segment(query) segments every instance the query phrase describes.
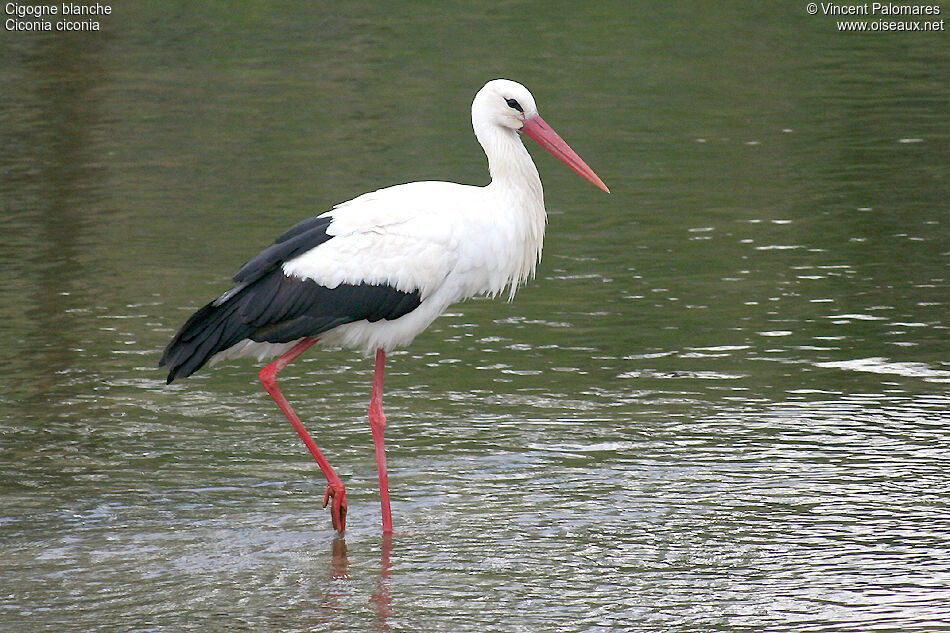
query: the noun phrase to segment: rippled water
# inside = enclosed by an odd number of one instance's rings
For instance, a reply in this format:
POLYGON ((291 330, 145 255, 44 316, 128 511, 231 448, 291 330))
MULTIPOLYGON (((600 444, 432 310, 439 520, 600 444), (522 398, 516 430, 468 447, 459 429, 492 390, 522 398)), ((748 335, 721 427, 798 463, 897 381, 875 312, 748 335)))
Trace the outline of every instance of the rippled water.
POLYGON ((645 13, 533 3, 389 12, 359 1, 333 10, 309 4, 171 10, 143 3, 118 4, 101 39, 4 34, 0 78, 0 355, 0 629, 14 631, 412 631, 931 631, 950 627, 950 393, 947 81, 948 46, 940 33, 846 37, 801 11, 672 3, 645 13), (224 365, 168 387, 156 365, 162 347, 192 310, 227 287, 230 273, 293 222, 375 186, 432 177, 483 184, 487 176, 467 119, 471 95, 486 79, 503 74, 531 87, 545 116, 612 187, 607 197, 537 151, 551 218, 540 275, 511 302, 476 300, 456 306, 408 349, 390 356, 386 402, 395 538, 382 539, 367 407, 373 362, 346 351, 312 351, 281 375, 285 391, 347 484, 350 507, 346 539, 337 539, 320 504, 325 483, 292 430, 260 387, 252 362, 224 365))

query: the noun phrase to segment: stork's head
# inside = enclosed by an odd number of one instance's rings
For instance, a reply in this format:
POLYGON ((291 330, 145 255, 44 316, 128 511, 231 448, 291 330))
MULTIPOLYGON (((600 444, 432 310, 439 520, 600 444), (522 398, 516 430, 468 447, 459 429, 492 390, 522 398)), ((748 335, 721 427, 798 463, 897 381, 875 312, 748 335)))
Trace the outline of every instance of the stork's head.
POLYGON ((488 82, 477 94, 473 103, 473 118, 478 115, 490 120, 492 123, 515 130, 521 130, 525 121, 538 115, 537 107, 531 94, 522 84, 506 79, 497 79, 488 82))
POLYGON ((488 82, 476 95, 472 105, 472 119, 477 132, 479 125, 492 125, 521 132, 536 141, 546 150, 594 185, 609 193, 609 189, 593 171, 539 115, 535 101, 529 90, 519 83, 505 79, 497 79, 488 82))

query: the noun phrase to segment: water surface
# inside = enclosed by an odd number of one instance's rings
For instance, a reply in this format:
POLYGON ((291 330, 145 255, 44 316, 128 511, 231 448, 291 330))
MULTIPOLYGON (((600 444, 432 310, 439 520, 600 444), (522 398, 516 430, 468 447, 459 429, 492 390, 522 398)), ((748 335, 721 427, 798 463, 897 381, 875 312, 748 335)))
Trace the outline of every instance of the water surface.
POLYGON ((331 8, 307 3, 169 7, 150 3, 118 4, 103 33, 65 37, 3 33, 0 78, 0 304, 3 380, 0 407, 0 614, 4 630, 497 631, 883 631, 938 630, 950 622, 948 257, 948 45, 943 33, 845 35, 801 10, 677 2, 649 10, 556 3, 409 5, 397 11, 359 2, 331 8), (371 188, 423 178, 485 184, 487 172, 468 120, 471 97, 483 82, 500 75, 531 87, 545 116, 611 187, 608 197, 534 149, 546 190, 550 225, 538 277, 511 302, 475 300, 454 307, 407 350, 391 355, 386 402, 396 538, 381 538, 375 466, 366 418, 372 361, 346 351, 311 352, 281 376, 285 391, 347 483, 350 508, 346 540, 336 539, 321 503, 324 483, 306 451, 259 385, 253 362, 225 365, 168 387, 156 365, 162 348, 192 310, 225 289, 234 270, 291 224, 371 188))

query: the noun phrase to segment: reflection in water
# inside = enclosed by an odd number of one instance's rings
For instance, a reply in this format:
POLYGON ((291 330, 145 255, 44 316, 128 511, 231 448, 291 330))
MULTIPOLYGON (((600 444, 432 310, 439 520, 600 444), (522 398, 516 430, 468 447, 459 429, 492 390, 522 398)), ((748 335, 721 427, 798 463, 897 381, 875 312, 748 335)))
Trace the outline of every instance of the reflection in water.
POLYGON ((332 541, 331 573, 330 577, 335 580, 348 578, 349 568, 348 552, 345 537, 339 536, 332 541))
POLYGON ((33 276, 32 283, 23 285, 32 291, 26 311, 33 323, 33 331, 29 341, 32 374, 47 376, 38 387, 41 392, 61 386, 57 373, 80 364, 70 341, 77 339, 75 310, 96 300, 86 292, 83 245, 88 227, 97 220, 99 198, 96 185, 102 176, 94 166, 98 159, 93 134, 100 122, 101 106, 95 94, 106 78, 97 49, 75 45, 73 39, 43 39, 36 43, 37 49, 29 58, 30 83, 19 88, 26 101, 18 104, 19 115, 32 119, 30 126, 16 130, 27 135, 16 146, 22 153, 17 158, 27 170, 36 169, 35 175, 19 182, 16 192, 4 192, 7 203, 13 202, 34 218, 38 234, 30 254, 31 266, 23 271, 33 276))
POLYGON ((320 604, 321 616, 316 619, 320 626, 328 625, 347 615, 347 610, 359 605, 356 599, 367 594, 363 592, 363 587, 373 587, 367 599, 373 614, 374 631, 391 631, 390 620, 393 612, 392 605, 393 598, 390 583, 392 572, 391 558, 393 549, 393 535, 382 535, 380 557, 378 567, 374 568, 360 564, 357 576, 364 572, 377 578, 371 583, 363 582, 351 572, 351 563, 345 538, 338 535, 332 542, 329 563, 329 574, 322 587, 322 597, 320 604))
POLYGON ((340 536, 332 540, 329 573, 329 577, 321 605, 322 609, 333 611, 342 611, 341 599, 345 592, 345 581, 349 579, 349 562, 347 545, 344 537, 340 536))
POLYGON ((370 599, 376 608, 377 622, 380 631, 389 631, 390 627, 388 622, 392 614, 392 596, 390 582, 391 572, 391 557, 393 545, 393 536, 390 532, 382 535, 379 577, 376 589, 370 599))
POLYGON ((22 324, 12 336, 0 336, 4 367, 10 371, 0 402, 7 401, 18 422, 16 429, 3 433, 6 440, 19 445, 15 468, 0 468, 0 477, 15 486, 63 486, 75 470, 84 468, 85 456, 95 444, 88 422, 107 416, 91 395, 96 370, 90 362, 90 307, 102 303, 101 288, 94 278, 109 273, 90 269, 90 246, 96 224, 103 221, 101 149, 97 142, 104 109, 99 92, 109 79, 100 47, 82 45, 74 37, 18 39, 23 67, 18 81, 6 83, 2 99, 4 124, 0 130, 0 190, 3 211, 0 297, 13 299, 0 302, 0 319, 22 324), (30 441, 41 430, 51 443, 30 441), (85 400, 89 406, 77 410, 75 402, 85 400))

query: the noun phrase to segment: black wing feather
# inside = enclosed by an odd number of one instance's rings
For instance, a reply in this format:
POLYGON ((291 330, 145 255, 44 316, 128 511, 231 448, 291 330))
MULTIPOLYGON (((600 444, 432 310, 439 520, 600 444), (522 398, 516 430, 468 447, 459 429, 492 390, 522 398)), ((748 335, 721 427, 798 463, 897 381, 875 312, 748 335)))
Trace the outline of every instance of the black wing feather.
POLYGON ((238 283, 247 282, 252 282, 263 275, 279 267, 285 262, 327 241, 333 237, 327 234, 327 230, 332 220, 332 216, 310 218, 299 223, 277 238, 273 244, 242 266, 234 276, 232 280, 238 283))
POLYGON ((273 244, 242 266, 233 279, 237 285, 197 311, 189 318, 165 349, 159 365, 168 367, 168 382, 194 374, 214 355, 246 339, 261 342, 282 343, 319 335, 340 325, 361 320, 375 321, 397 319, 416 309, 421 303, 420 291, 405 292, 384 284, 341 284, 331 289, 310 280, 285 275, 282 268, 283 263, 319 246, 333 237, 327 233, 332 217, 317 217, 302 221, 280 236, 273 244))
POLYGON ((281 268, 282 263, 330 239, 326 232, 327 218, 314 218, 298 224, 259 255, 245 264, 235 277, 237 285, 197 311, 188 319, 166 348, 159 364, 169 369, 167 382, 192 375, 214 355, 246 339, 261 342, 282 343, 319 335, 340 325, 361 320, 376 321, 397 319, 416 309, 421 303, 420 291, 405 292, 388 285, 372 284, 341 284, 331 289, 314 281, 286 275, 281 268))

